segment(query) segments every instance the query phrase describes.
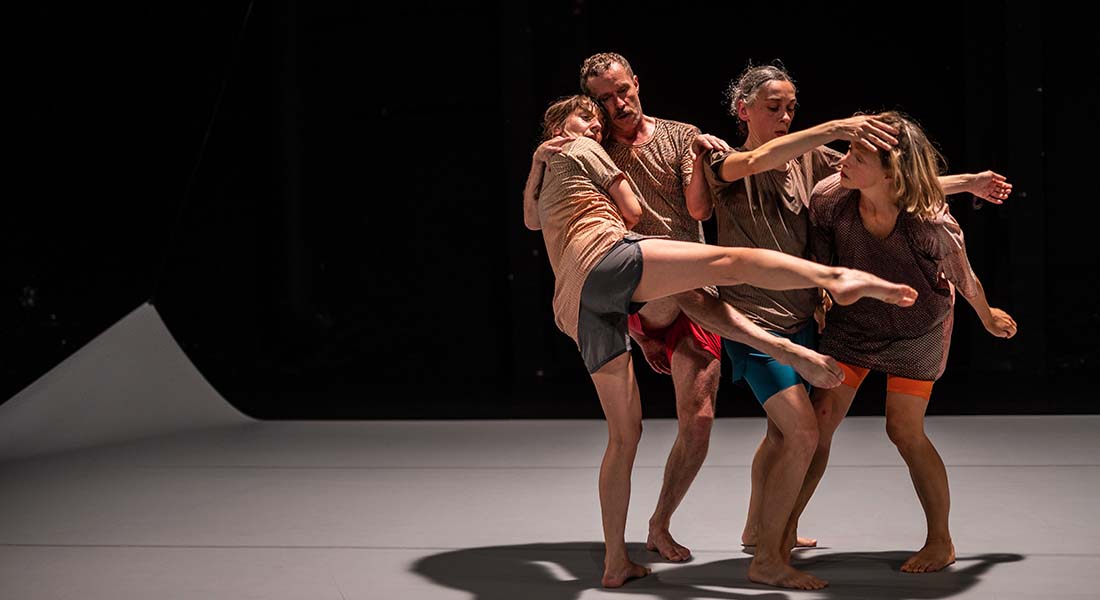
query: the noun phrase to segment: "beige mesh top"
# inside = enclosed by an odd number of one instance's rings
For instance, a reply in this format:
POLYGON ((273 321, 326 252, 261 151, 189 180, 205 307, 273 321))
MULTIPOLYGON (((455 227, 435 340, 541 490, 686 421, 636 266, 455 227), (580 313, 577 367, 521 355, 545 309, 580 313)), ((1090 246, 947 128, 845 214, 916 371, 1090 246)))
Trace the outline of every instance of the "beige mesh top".
POLYGON ((841 188, 839 175, 834 175, 819 183, 811 197, 810 214, 815 255, 832 264, 864 270, 890 281, 909 284, 920 294, 914 306, 904 308, 864 298, 849 306, 834 306, 828 315, 818 351, 842 361, 899 376, 922 380, 936 380, 942 375, 948 354, 953 318, 954 288, 968 298, 977 294, 978 284, 967 257, 961 228, 947 209, 935 219, 923 219, 904 212, 898 215, 894 230, 883 240, 866 231, 859 210, 859 191, 841 188))
MULTIPOLYGON (((764 248, 803 258, 809 258, 809 197, 816 183, 835 173, 841 154, 829 148, 822 146, 786 163, 783 167, 743 178, 733 182, 723 181, 720 176, 721 163, 731 152, 711 151, 705 158, 705 174, 714 204, 717 221, 718 244, 722 246, 764 248)), ((820 294, 815 288, 781 291, 760 289, 749 285, 720 286, 719 296, 765 330, 790 334, 804 327, 811 318, 820 294)))
POLYGON ((700 131, 696 127, 682 123, 657 118, 652 138, 641 145, 628 145, 612 141, 607 143, 607 151, 614 163, 630 176, 644 197, 642 218, 632 230, 636 233, 649 236, 668 236, 674 240, 704 242, 702 225, 688 213, 684 189, 690 182, 692 174, 691 144, 700 131))
POLYGON ((582 137, 566 144, 563 150, 548 161, 538 200, 539 216, 548 257, 555 276, 553 305, 557 327, 576 341, 581 291, 588 274, 599 261, 627 232, 618 208, 610 198, 607 189, 621 173, 601 146, 591 139, 582 137))

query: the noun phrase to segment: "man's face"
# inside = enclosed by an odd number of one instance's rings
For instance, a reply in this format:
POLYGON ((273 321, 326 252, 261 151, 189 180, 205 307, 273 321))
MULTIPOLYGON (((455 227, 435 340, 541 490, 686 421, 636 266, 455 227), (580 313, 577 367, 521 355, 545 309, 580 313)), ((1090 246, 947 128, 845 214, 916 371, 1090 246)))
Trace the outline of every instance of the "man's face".
POLYGON ((599 76, 591 77, 586 81, 590 95, 603 105, 610 117, 610 125, 613 130, 625 132, 634 131, 639 125, 643 115, 638 92, 639 87, 636 76, 630 75, 624 67, 618 63, 612 63, 608 69, 599 76))

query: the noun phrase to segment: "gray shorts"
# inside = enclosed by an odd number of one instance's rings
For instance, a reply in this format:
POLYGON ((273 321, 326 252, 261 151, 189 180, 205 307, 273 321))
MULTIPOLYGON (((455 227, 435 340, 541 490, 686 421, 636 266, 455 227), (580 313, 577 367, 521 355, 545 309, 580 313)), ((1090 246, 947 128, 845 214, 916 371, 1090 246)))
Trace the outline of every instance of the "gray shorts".
POLYGON ((637 312, 644 304, 630 301, 641 278, 643 266, 642 252, 638 243, 643 237, 630 235, 612 247, 587 276, 581 294, 577 337, 583 360, 589 373, 593 373, 610 361, 631 348, 627 322, 628 315, 637 312))

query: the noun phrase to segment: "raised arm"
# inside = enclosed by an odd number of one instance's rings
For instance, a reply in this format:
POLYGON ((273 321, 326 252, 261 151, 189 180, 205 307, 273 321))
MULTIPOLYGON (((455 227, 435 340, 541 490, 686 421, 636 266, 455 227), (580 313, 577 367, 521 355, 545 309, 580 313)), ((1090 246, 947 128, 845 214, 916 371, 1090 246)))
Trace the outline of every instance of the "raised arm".
POLYGON ((525 226, 530 230, 537 231, 541 229, 538 206, 538 196, 542 181, 545 168, 545 163, 541 161, 533 159, 531 167, 526 183, 523 194, 523 213, 525 226))
POLYGON ((525 186, 523 194, 524 220, 525 225, 529 230, 536 231, 541 229, 538 207, 538 199, 547 161, 551 155, 561 152, 563 144, 570 139, 563 136, 558 136, 540 144, 533 154, 531 168, 525 186))
POLYGON ((750 175, 778 168, 788 161, 830 141, 844 139, 860 144, 870 150, 889 149, 898 142, 893 135, 898 133, 897 129, 870 116, 858 116, 827 122, 805 130, 780 136, 754 149, 742 152, 734 152, 728 155, 721 165, 719 173, 723 181, 732 182, 750 175))

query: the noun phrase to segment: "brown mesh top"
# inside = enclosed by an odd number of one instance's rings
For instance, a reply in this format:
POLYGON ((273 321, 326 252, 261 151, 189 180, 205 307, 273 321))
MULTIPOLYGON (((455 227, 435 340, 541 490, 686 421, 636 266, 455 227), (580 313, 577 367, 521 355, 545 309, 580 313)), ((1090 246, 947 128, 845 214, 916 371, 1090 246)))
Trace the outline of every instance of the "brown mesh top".
POLYGON ((538 200, 539 216, 548 257, 555 276, 553 306, 557 327, 576 341, 581 291, 589 272, 610 249, 627 234, 619 209, 607 194, 607 188, 621 172, 614 164, 600 145, 591 139, 582 137, 566 144, 563 150, 548 161, 538 200))
MULTIPOLYGON (((731 182, 723 181, 720 176, 721 163, 731 152, 711 151, 705 158, 708 167, 705 172, 717 220, 718 244, 722 246, 764 248, 803 258, 810 256, 808 207, 810 195, 816 183, 835 173, 841 154, 822 145, 781 167, 731 182)), ((809 321, 819 300, 817 288, 784 291, 766 290, 747 285, 719 286, 719 296, 766 330, 790 334, 799 330, 809 321)))
POLYGON ((647 142, 637 145, 626 145, 613 141, 607 142, 607 151, 614 163, 630 176, 644 197, 642 218, 632 230, 636 233, 649 236, 666 236, 680 241, 704 242, 702 225, 691 216, 687 209, 684 188, 691 182, 692 170, 691 144, 700 131, 697 127, 669 120, 656 119, 654 134, 647 142))
POLYGON ((913 379, 936 380, 942 375, 948 354, 953 317, 954 287, 967 298, 977 294, 977 281, 966 255, 962 230, 947 209, 935 219, 922 219, 904 212, 898 215, 894 230, 882 241, 866 231, 859 211, 859 191, 841 188, 839 175, 834 175, 819 183, 812 194, 810 215, 813 231, 814 252, 822 262, 863 270, 888 280, 911 285, 920 293, 914 307, 903 308, 864 298, 849 306, 834 306, 828 315, 819 350, 844 362, 913 379))

